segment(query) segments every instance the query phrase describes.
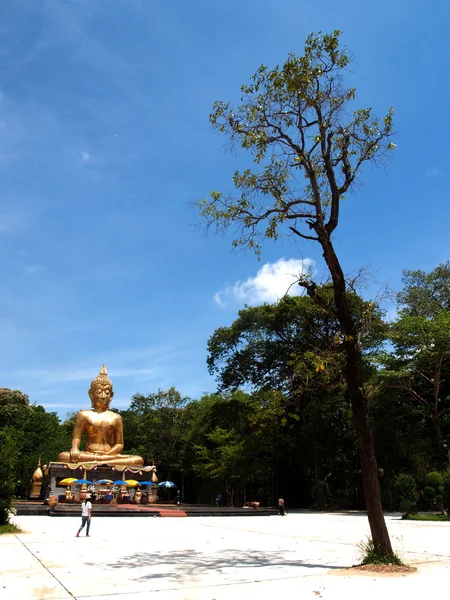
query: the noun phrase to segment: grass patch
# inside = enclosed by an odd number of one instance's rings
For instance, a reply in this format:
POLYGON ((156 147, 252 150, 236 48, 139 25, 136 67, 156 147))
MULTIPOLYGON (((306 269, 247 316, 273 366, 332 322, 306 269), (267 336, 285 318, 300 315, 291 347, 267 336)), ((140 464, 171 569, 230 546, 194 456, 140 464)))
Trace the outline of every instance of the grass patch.
POLYGON ((0 525, 0 535, 4 534, 15 533, 21 533, 22 531, 19 527, 11 523, 9 523, 4 525, 0 525))
POLYGON ((358 546, 361 552, 361 566, 368 565, 393 565, 404 566, 404 564, 398 555, 394 554, 391 556, 385 556, 374 544, 372 539, 368 538, 366 541, 362 541, 358 546))
POLYGON ((403 517, 404 520, 423 521, 450 521, 450 516, 444 514, 440 515, 432 514, 422 514, 418 513, 416 514, 408 514, 403 517))

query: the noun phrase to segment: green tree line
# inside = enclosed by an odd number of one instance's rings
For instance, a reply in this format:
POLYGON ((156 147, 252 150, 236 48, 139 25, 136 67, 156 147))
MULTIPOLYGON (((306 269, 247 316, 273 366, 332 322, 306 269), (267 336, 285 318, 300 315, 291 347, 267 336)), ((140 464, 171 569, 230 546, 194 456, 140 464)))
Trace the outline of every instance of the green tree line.
MULTIPOLYGON (((195 399, 184 397, 174 388, 133 396, 128 409, 122 411, 126 450, 143 456, 147 464, 157 464, 159 478, 174 480, 187 502, 212 503, 219 492, 227 503, 237 505, 254 500, 271 506, 281 493, 288 505, 320 509, 365 508, 356 436, 352 424, 352 408, 342 370, 346 360, 338 322, 308 296, 286 296, 277 303, 243 308, 230 326, 218 328, 208 340, 208 369, 217 377, 217 391, 195 399)), ((384 509, 400 508, 404 502, 398 476, 412 477, 419 500, 426 508, 442 496, 431 474, 445 471, 449 467, 450 407, 450 265, 449 261, 430 272, 405 271, 395 319, 388 323, 380 307, 351 293, 350 304, 354 319, 359 322, 365 377, 370 396, 369 415, 374 435, 384 509)), ((56 414, 30 402, 26 393, 2 388, 0 394, 0 509, 14 496, 26 498, 30 490, 31 477, 40 456, 42 464, 55 460, 61 450, 70 446, 73 417, 61 423, 56 414)), ((319 290, 323 298, 332 298, 332 290, 326 285, 319 290)))

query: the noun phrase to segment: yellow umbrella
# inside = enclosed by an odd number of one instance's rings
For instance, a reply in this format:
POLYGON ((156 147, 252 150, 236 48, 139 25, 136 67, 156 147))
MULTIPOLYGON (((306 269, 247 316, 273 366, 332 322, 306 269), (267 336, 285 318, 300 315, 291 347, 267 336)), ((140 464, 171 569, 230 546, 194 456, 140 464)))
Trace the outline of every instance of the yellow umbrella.
POLYGON ((140 485, 140 483, 136 480, 124 480, 123 484, 124 483, 127 487, 136 487, 140 485))
POLYGON ((73 484, 73 482, 77 481, 77 478, 66 478, 60 481, 60 485, 64 486, 73 484))

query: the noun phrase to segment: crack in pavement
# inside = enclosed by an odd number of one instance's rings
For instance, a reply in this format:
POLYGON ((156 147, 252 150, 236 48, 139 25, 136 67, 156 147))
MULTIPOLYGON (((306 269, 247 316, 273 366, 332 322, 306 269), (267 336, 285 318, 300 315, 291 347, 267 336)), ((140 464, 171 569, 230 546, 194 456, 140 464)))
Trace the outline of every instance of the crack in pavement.
POLYGON ((14 535, 20 543, 41 565, 58 584, 75 600, 78 600, 70 591, 50 570, 36 554, 15 534, 14 535))

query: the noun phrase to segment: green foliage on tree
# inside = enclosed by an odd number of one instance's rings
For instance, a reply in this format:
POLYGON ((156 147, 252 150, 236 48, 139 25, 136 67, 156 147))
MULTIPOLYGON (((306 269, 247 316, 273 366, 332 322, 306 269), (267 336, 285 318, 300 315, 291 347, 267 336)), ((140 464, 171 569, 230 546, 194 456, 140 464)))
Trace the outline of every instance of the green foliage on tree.
POLYGON ((380 375, 385 385, 397 390, 409 401, 412 410, 432 422, 435 430, 437 444, 433 452, 441 453, 443 440, 450 434, 450 425, 448 418, 450 410, 450 289, 447 285, 450 281, 450 262, 437 267, 428 274, 421 271, 405 271, 404 282, 405 286, 398 296, 400 310, 398 319, 391 326, 390 337, 394 347, 393 351, 387 353, 382 361, 384 367, 380 375))
POLYGON ((42 464, 55 460, 62 448, 70 447, 71 433, 62 426, 56 414, 47 412, 42 406, 30 404, 28 396, 17 390, 2 388, 0 392, 0 432, 6 429, 13 433, 14 445, 17 450, 17 455, 12 464, 14 485, 14 494, 18 497, 27 498, 30 488, 32 475, 37 466, 40 457, 42 464))
POLYGON ((402 279, 404 286, 403 290, 398 294, 398 301, 401 308, 401 314, 404 315, 432 318, 443 310, 450 311, 450 262, 448 261, 439 265, 434 269, 428 273, 421 270, 404 270, 402 279))
POLYGON ((398 505, 400 510, 408 514, 415 509, 418 498, 417 485, 414 478, 411 474, 403 473, 397 476, 394 481, 394 487, 398 497, 398 505))
MULTIPOLYGON (((281 492, 291 506, 323 508, 364 508, 357 437, 353 425, 353 408, 343 371, 346 365, 345 341, 337 314, 333 314, 334 290, 331 284, 315 288, 325 305, 318 305, 312 297, 285 297, 276 304, 243 308, 232 323, 213 332, 208 343, 208 366, 218 379, 219 391, 194 400, 182 396, 175 388, 134 396, 129 409, 121 412, 124 422, 126 451, 142 455, 147 463, 156 462, 160 479, 173 479, 189 502, 212 502, 220 491, 228 504, 240 505, 244 501, 256 500, 271 506, 281 492)), ((417 503, 420 508, 450 508, 450 479, 446 447, 450 433, 448 405, 450 378, 448 357, 445 353, 449 289, 443 289, 449 269, 448 262, 427 273, 414 271, 406 272, 397 319, 387 328, 374 304, 362 300, 352 292, 346 296, 358 329, 368 414, 374 426, 377 455, 384 472, 381 483, 384 508, 410 511, 416 499, 416 480, 423 491, 417 503), (439 418, 442 440, 438 443, 433 412, 436 384, 439 381, 439 418), (406 382, 428 405, 395 384, 406 382), (380 353, 387 329, 392 343, 380 353), (435 367, 440 360, 441 370, 438 378, 435 367)), ((55 460, 60 450, 70 447, 74 414, 60 424, 57 416, 34 404, 20 391, 0 388, 1 503, 3 519, 13 497, 26 497, 40 455, 42 464, 55 460)))
MULTIPOLYGON (((254 389, 276 389, 286 392, 290 397, 306 393, 313 388, 330 388, 343 383, 343 369, 345 365, 345 355, 338 320, 327 310, 319 306, 308 296, 297 297, 285 296, 277 303, 245 308, 239 311, 238 317, 230 326, 218 328, 209 339, 207 363, 211 375, 216 373, 221 389, 232 389, 241 386, 250 386, 254 389)), ((370 367, 370 359, 379 348, 386 336, 386 327, 373 303, 364 301, 354 294, 349 296, 353 313, 359 321, 362 348, 366 361, 366 367, 370 367)), ((331 306, 333 301, 331 286, 324 286, 318 290, 331 306)))
POLYGON ((340 348, 339 325, 327 312, 317 306, 307 297, 293 297, 285 296, 278 303, 246 308, 239 311, 238 317, 230 326, 217 329, 209 339, 207 363, 211 374, 216 374, 222 388, 231 389, 248 384, 254 389, 277 389, 293 394, 300 389, 328 379, 331 369, 333 378, 342 366, 342 352, 340 348))
MULTIPOLYGON (((193 453, 192 468, 194 477, 205 482, 210 481, 200 493, 215 497, 220 489, 224 495, 224 500, 229 504, 241 504, 249 493, 269 478, 273 455, 273 446, 270 427, 272 410, 268 409, 265 422, 258 420, 261 397, 257 400, 250 395, 240 391, 230 393, 206 395, 191 405, 189 413, 189 440, 190 452, 193 453), (265 436, 266 445, 262 443, 261 436, 265 436)), ((268 400, 264 406, 270 406, 268 400)))
POLYGON ((173 470, 183 468, 183 439, 186 423, 186 406, 190 399, 182 396, 174 387, 147 395, 137 394, 133 396, 129 410, 119 412, 122 416, 124 425, 124 437, 126 441, 128 451, 143 456, 146 464, 156 464, 169 479, 173 470))
POLYGON ((252 153, 255 163, 262 166, 260 171, 247 170, 234 173, 233 182, 240 195, 228 198, 219 192, 212 192, 211 197, 199 203, 203 215, 221 230, 237 224, 241 233, 234 241, 235 246, 249 246, 259 252, 263 238, 277 239, 283 226, 308 239, 320 240, 312 235, 301 234, 296 228, 304 222, 313 233, 329 236, 338 225, 339 205, 345 193, 354 187, 355 180, 363 163, 382 158, 394 145, 390 139, 392 132, 392 109, 381 120, 373 116, 371 109, 350 109, 357 93, 354 87, 345 87, 344 74, 351 61, 348 52, 340 46, 340 31, 329 34, 312 34, 306 39, 304 55, 298 57, 291 54, 283 65, 270 70, 263 64, 252 77, 250 84, 241 86, 241 104, 236 109, 227 102, 216 101, 209 119, 214 128, 227 136, 231 145, 239 145, 252 153))
POLYGON ((0 525, 6 525, 9 521, 9 513, 14 495, 15 486, 16 464, 19 455, 18 446, 16 440, 15 432, 12 427, 8 426, 0 429, 0 525))
POLYGON ((228 430, 217 427, 211 432, 206 435, 205 445, 197 445, 195 449, 196 451, 196 461, 193 465, 194 471, 201 477, 207 477, 221 482, 225 489, 230 504, 233 504, 233 500, 234 480, 239 479, 242 465, 245 465, 245 440, 232 428, 228 430))

